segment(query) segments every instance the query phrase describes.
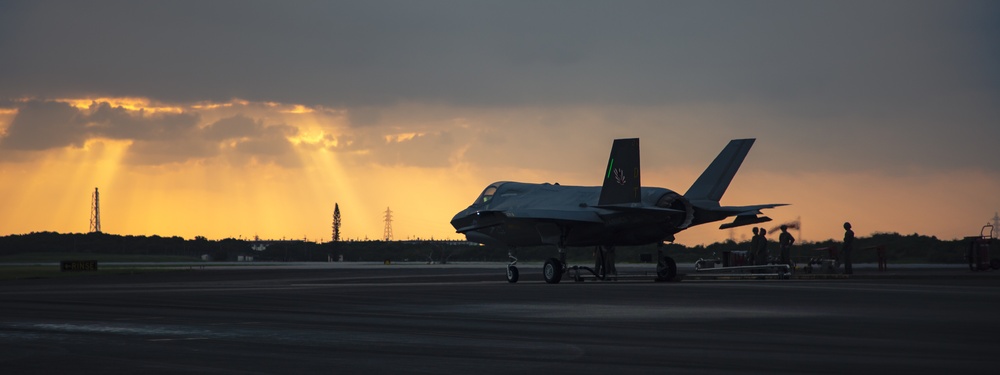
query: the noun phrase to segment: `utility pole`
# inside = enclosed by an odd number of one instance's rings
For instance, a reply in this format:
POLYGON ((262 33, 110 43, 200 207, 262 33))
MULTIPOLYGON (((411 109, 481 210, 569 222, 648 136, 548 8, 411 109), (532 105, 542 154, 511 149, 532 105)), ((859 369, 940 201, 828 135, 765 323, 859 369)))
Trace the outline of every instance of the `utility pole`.
POLYGON ((98 188, 95 187, 94 192, 92 196, 92 210, 90 218, 90 224, 89 233, 102 233, 101 227, 100 214, 99 195, 98 188))
POLYGON ((391 241, 393 236, 391 224, 392 220, 392 213, 388 206, 384 216, 385 221, 385 225, 383 239, 386 241, 391 241))

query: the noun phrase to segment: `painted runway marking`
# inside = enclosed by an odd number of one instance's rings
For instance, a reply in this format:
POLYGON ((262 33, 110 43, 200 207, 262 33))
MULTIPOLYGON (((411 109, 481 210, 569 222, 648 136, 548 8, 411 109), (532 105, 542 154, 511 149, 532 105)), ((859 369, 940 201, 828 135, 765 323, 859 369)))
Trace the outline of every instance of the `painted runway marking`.
POLYGON ((155 342, 178 341, 186 341, 205 340, 209 340, 209 338, 205 337, 192 337, 188 338, 167 338, 153 339, 149 339, 146 341, 155 342))
POLYGON ((115 318, 112 320, 119 321, 138 321, 157 320, 164 319, 164 317, 159 316, 156 316, 152 317, 129 317, 115 318))
POLYGON ((965 286, 922 285, 887 285, 871 283, 855 283, 840 285, 827 284, 821 285, 806 281, 800 282, 789 282, 788 280, 778 283, 725 283, 721 282, 705 283, 691 283, 685 285, 695 285, 714 288, 727 287, 737 287, 741 288, 750 287, 780 288, 787 289, 830 290, 844 291, 906 293, 927 294, 945 294, 978 295, 993 296, 997 295, 995 288, 987 287, 979 287, 975 289, 965 286))
MULTIPOLYGON (((350 287, 373 286, 397 286, 401 287, 428 286, 463 285, 473 285, 510 284, 505 281, 457 281, 455 282, 432 282, 410 283, 406 282, 392 283, 310 283, 290 284, 291 287, 350 287)), ((524 282, 524 284, 538 284, 543 283, 540 281, 538 282, 524 282)))

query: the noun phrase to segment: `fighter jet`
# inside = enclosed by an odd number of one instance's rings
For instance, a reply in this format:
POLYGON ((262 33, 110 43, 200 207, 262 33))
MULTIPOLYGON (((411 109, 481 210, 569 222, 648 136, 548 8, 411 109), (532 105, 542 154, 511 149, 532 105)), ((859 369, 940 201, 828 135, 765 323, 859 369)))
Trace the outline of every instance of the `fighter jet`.
POLYGON ((566 247, 594 247, 598 262, 594 269, 574 265, 573 270, 587 270, 601 280, 614 273, 614 261, 599 258, 612 253, 616 246, 658 244, 657 280, 673 280, 676 276, 676 262, 662 253, 663 242, 673 242, 677 233, 691 227, 734 217, 733 221, 720 225, 723 229, 770 221, 760 210, 782 206, 786 204, 763 204, 744 206, 721 206, 720 200, 756 139, 739 139, 731 141, 683 195, 666 188, 641 187, 639 138, 614 140, 602 187, 567 186, 545 183, 495 182, 486 187, 472 205, 456 214, 450 222, 458 233, 465 234, 469 241, 484 244, 507 246, 510 262, 507 267, 507 281, 514 284, 519 279, 515 248, 527 246, 553 245, 558 248, 560 258, 550 258, 543 265, 543 278, 548 283, 558 283, 569 268, 566 264, 566 247))

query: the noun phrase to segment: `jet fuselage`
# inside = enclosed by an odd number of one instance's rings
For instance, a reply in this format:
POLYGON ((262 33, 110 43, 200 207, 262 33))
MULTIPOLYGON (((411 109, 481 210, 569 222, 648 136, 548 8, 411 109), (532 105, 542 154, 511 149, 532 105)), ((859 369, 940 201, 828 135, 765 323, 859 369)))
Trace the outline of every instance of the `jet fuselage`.
MULTIPOLYGON (((559 245, 566 246, 624 245, 639 245, 659 242, 668 239, 683 228, 685 212, 609 209, 598 206, 601 187, 566 186, 555 184, 535 184, 512 182, 499 182, 490 185, 471 206, 455 215, 450 223, 460 232, 464 232, 470 241, 511 246, 559 245)), ((667 201, 663 198, 678 195, 665 188, 641 188, 641 202, 634 207, 654 207, 667 201)))

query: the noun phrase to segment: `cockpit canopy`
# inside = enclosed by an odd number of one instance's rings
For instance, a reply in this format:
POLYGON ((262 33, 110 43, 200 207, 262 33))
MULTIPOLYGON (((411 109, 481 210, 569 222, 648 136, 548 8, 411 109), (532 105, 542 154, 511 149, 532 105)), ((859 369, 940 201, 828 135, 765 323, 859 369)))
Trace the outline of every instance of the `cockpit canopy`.
POLYGON ((490 185, 486 188, 472 205, 474 207, 479 207, 488 204, 493 197, 496 193, 499 188, 504 182, 497 182, 490 185))

